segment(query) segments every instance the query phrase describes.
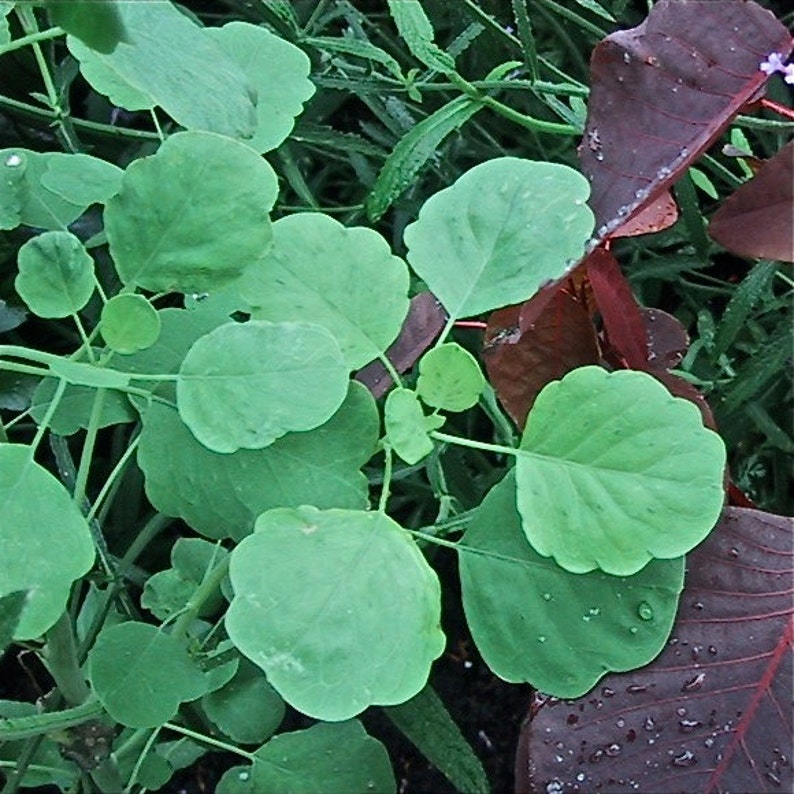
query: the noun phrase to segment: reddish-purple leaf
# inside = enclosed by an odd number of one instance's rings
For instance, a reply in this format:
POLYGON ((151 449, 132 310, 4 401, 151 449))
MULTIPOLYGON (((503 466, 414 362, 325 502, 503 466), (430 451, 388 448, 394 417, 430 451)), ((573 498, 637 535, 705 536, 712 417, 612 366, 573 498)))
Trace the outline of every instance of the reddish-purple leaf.
POLYGON ((517 791, 545 792, 647 792, 716 794, 726 792, 753 794, 792 791, 792 638, 794 627, 792 521, 755 510, 727 507, 722 521, 705 542, 689 556, 687 580, 673 632, 665 650, 652 664, 633 672, 606 676, 591 694, 575 701, 547 701, 523 730, 518 758, 527 762, 517 770, 517 791))
POLYGON ((622 237, 629 237, 659 232, 673 225, 679 217, 678 208, 673 197, 669 191, 664 191, 660 196, 636 214, 626 223, 622 225, 611 235, 615 238, 622 237))
POLYGON ((641 308, 640 312, 645 328, 647 351, 647 361, 651 368, 671 369, 677 366, 683 358, 689 346, 689 336, 685 328, 675 317, 661 310, 652 308, 641 308))
POLYGON ((596 335, 585 306, 562 288, 548 293, 543 291, 521 306, 514 306, 496 311, 489 318, 484 340, 483 357, 490 380, 501 403, 519 428, 523 428, 528 412, 542 388, 551 381, 562 377, 576 367, 599 362, 599 354, 596 335))
POLYGON ((615 257, 608 251, 598 247, 586 259, 587 273, 594 297, 603 321, 606 334, 610 346, 622 359, 629 368, 641 370, 647 369, 648 353, 645 326, 639 307, 615 257))
POLYGON ((775 156, 763 164, 754 177, 739 188, 724 202, 711 219, 708 229, 710 236, 721 245, 736 254, 752 258, 763 258, 794 262, 794 142, 790 142, 775 156))
MULTIPOLYGON (((418 294, 411 299, 409 310, 397 339, 386 351, 386 355, 399 373, 409 369, 429 346, 442 329, 446 321, 446 316, 442 307, 431 293, 427 291, 418 294)), ((376 398, 386 393, 392 384, 392 379, 380 362, 375 360, 356 373, 355 379, 367 386, 376 398)))
POLYGON ((659 0, 641 26, 609 35, 595 48, 591 61, 592 84, 585 135, 579 150, 582 170, 592 183, 590 203, 596 217, 596 240, 603 240, 660 196, 701 153, 718 137, 743 106, 760 95, 768 77, 758 66, 774 50, 786 57, 793 47, 789 32, 771 13, 750 0, 659 0))

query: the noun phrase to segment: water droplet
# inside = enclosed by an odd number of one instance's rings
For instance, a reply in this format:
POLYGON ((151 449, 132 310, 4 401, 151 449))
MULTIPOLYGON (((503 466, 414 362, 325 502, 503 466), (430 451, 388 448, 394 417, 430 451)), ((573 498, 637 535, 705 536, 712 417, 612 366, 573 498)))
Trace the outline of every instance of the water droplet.
POLYGON ((706 676, 705 672, 700 672, 693 678, 685 682, 682 686, 682 691, 691 691, 695 690, 700 689, 706 676))
POLYGON ((601 691, 602 695, 606 698, 610 698, 614 696, 615 692, 612 688, 608 687, 602 687, 601 691))
POLYGON ((246 781, 250 778, 250 773, 247 771, 240 771, 238 775, 238 779, 242 781, 246 781))
POLYGON ((738 558, 739 554, 739 550, 735 548, 731 548, 729 552, 729 556, 733 558, 738 558))
POLYGON ((561 794, 564 790, 564 785, 562 781, 555 778, 547 783, 545 788, 546 794, 561 794))
POLYGON ((687 709, 684 707, 680 707, 676 709, 676 714, 680 717, 684 717, 687 713, 687 709))
POLYGON ((544 635, 540 635, 537 637, 537 641, 540 643, 544 643, 547 641, 547 637, 544 635))
POLYGON ((717 653, 717 648, 711 644, 708 648, 708 650, 709 654, 714 655, 718 654, 717 653))
POLYGON ((593 607, 589 609, 589 615, 593 616, 597 616, 600 615, 600 609, 596 607, 593 607))
POLYGON ((621 728, 625 727, 625 721, 623 718, 619 718, 616 722, 616 727, 621 728))
POLYGON ((544 593, 543 592, 542 597, 545 601, 549 601, 552 599, 552 595, 549 593, 544 593))
POLYGON ((652 731, 655 727, 655 721, 651 716, 647 716, 644 722, 644 729, 647 731, 652 731))
POLYGON ((629 630, 631 634, 637 634, 638 632, 638 628, 635 626, 631 626, 629 630))
POLYGON ((14 168, 20 166, 23 162, 22 158, 19 154, 13 153, 8 155, 4 164, 8 167, 14 168))
POLYGON ((703 724, 697 720, 679 720, 679 727, 682 733, 690 733, 703 724))
POLYGON ((680 767, 688 767, 697 763, 697 759, 695 755, 692 751, 687 750, 683 753, 673 758, 671 762, 673 766, 680 767))
POLYGON ((704 743, 705 747, 709 748, 713 746, 714 742, 715 741, 713 737, 709 737, 704 740, 704 743))
POLYGON ((637 609, 637 613, 640 618, 645 621, 649 621, 654 619, 654 612, 652 606, 648 602, 644 601, 639 604, 637 609))
POLYGON ((633 694, 641 693, 647 691, 648 687, 647 685, 635 684, 627 686, 626 690, 628 693, 633 694))
POLYGON ((582 782, 586 779, 584 778, 586 777, 584 773, 581 772, 576 775, 576 779, 578 782, 582 782))
POLYGON ((615 757, 619 755, 622 751, 621 746, 617 743, 613 743, 605 748, 605 754, 610 757, 615 757))
POLYGON ((598 763, 602 760, 604 753, 603 749, 598 749, 592 753, 589 757, 589 761, 592 763, 598 763))
POLYGON ((693 609, 698 610, 696 611, 701 611, 704 609, 704 605, 701 601, 697 601, 692 604, 693 609))
POLYGON ((623 55, 623 59, 624 63, 628 64, 631 63, 631 56, 628 52, 624 52, 623 55))
POLYGON ((604 161, 604 156, 602 151, 599 151, 595 153, 595 159, 600 162, 604 161))
POLYGON ((765 777, 776 786, 779 787, 781 786, 781 779, 771 771, 765 772, 765 777))

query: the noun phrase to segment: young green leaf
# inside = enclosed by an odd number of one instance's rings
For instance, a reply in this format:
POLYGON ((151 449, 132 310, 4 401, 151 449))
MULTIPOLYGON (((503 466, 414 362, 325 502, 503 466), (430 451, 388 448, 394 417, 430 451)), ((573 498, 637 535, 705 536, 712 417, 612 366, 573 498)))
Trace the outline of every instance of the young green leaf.
POLYGON ((279 220, 273 226, 273 245, 264 257, 245 272, 240 285, 241 294, 252 307, 252 316, 256 319, 275 321, 309 320, 325 327, 334 335, 351 370, 361 368, 385 350, 397 336, 408 310, 408 269, 404 262, 392 254, 386 241, 376 232, 362 227, 346 228, 330 217, 317 213, 298 213, 279 220))
POLYGON ((19 272, 15 280, 15 289, 33 313, 45 318, 58 318, 77 313, 86 305, 94 290, 94 263, 78 238, 68 232, 51 231, 43 233, 27 241, 19 250, 18 261, 19 272))
POLYGON ((475 642, 486 663, 499 677, 512 682, 528 682, 543 692, 562 698, 577 697, 589 691, 606 672, 630 670, 647 664, 663 649, 673 624, 684 579, 684 558, 653 561, 632 577, 617 577, 598 571, 582 575, 567 572, 548 557, 540 557, 525 540, 516 506, 516 477, 512 471, 485 498, 458 547, 463 602, 466 618, 475 642))
POLYGON ((60 0, 46 0, 46 6, 50 21, 76 37, 89 47, 99 52, 110 53, 124 37, 124 27, 116 0, 71 0, 67 2, 60 0))
POLYGON ((431 24, 421 5, 420 0, 388 0, 389 11, 397 27, 401 37, 408 46, 412 54, 426 66, 431 69, 447 75, 456 74, 454 60, 450 55, 439 48, 434 42, 434 32, 431 24))
POLYGON ((525 535, 535 550, 573 573, 585 573, 598 568, 616 576, 628 576, 641 570, 652 558, 670 559, 681 556, 701 542, 717 522, 723 505, 724 444, 716 434, 703 426, 698 410, 691 402, 674 397, 655 379, 646 373, 625 370, 608 373, 597 366, 580 367, 542 389, 530 411, 516 464, 517 502, 525 535))
POLYGON ((232 552, 230 575, 235 595, 226 617, 226 631, 239 650, 267 673, 269 681, 287 702, 310 716, 329 721, 348 719, 372 704, 389 705, 404 702, 425 686, 432 661, 442 653, 445 638, 440 629, 440 590, 437 578, 414 542, 390 517, 378 512, 338 510, 320 511, 310 505, 295 509, 275 509, 260 515, 253 534, 244 539, 232 552), (269 573, 262 577, 265 565, 269 573))
POLYGON ((65 607, 73 582, 90 570, 94 560, 94 547, 88 524, 61 483, 46 470, 34 461, 30 447, 16 444, 0 443, 0 503, 3 509, 0 524, 0 559, 7 562, 0 567, 0 597, 19 591, 28 591, 25 607, 14 632, 15 639, 26 640, 38 637, 55 623, 65 607))
POLYGON ((243 744, 260 744, 265 741, 276 731, 285 714, 285 705, 283 700, 268 682, 261 669, 247 660, 242 659, 235 675, 226 685, 202 698, 201 704, 208 717, 223 734, 236 742, 243 744))
POLYGON ((137 460, 144 474, 146 493, 152 504, 164 514, 181 517, 196 531, 209 538, 231 537, 239 540, 252 531, 256 517, 265 510, 277 507, 295 507, 310 503, 321 508, 365 509, 368 505, 368 482, 359 469, 374 454, 379 428, 377 408, 369 392, 361 384, 351 383, 347 397, 337 412, 323 425, 311 431, 287 434, 266 448, 258 450, 243 449, 231 454, 220 454, 211 451, 197 441, 172 407, 156 402, 144 414, 137 460))
POLYGON ((323 51, 350 55, 380 64, 386 68, 397 80, 405 81, 399 63, 384 50, 365 39, 347 35, 343 37, 319 36, 302 39, 304 43, 323 51))
POLYGON ((433 451, 433 443, 427 433, 438 428, 443 424, 443 417, 425 415, 416 393, 405 388, 396 388, 389 393, 385 405, 385 425, 388 442, 398 456, 411 466, 415 464, 433 451))
POLYGON ((174 637, 149 624, 130 621, 112 627, 101 632, 88 656, 88 675, 93 691, 112 718, 123 725, 135 728, 152 728, 162 725, 174 716, 182 702, 195 700, 206 692, 205 677, 182 644, 174 637))
POLYGON ((294 126, 294 119, 303 111, 303 105, 315 92, 314 84, 309 80, 311 61, 301 49, 271 33, 266 28, 234 20, 221 28, 211 27, 205 31, 239 67, 256 93, 256 130, 252 138, 245 138, 245 143, 260 154, 276 148, 288 137, 294 126))
POLYGON ((240 68, 204 29, 200 28, 170 2, 127 2, 117 4, 126 37, 109 53, 101 53, 88 47, 74 36, 67 36, 67 45, 71 53, 79 62, 82 75, 95 90, 108 97, 113 104, 128 110, 151 109, 159 105, 179 124, 187 129, 212 131, 235 138, 251 138, 256 125, 254 92, 240 68))
POLYGON ((261 791, 271 794, 395 794, 396 786, 388 754, 382 743, 367 735, 357 719, 338 723, 319 723, 306 730, 281 733, 256 751, 253 765, 232 767, 220 779, 216 794, 256 794, 261 791))
POLYGON ((261 257, 271 242, 271 228, 267 213, 273 205, 277 194, 277 182, 274 172, 266 162, 246 145, 215 134, 203 132, 184 132, 170 136, 155 155, 135 161, 126 169, 120 192, 107 203, 104 216, 110 250, 122 282, 152 291, 202 292, 215 290, 238 277, 244 268, 261 257))
POLYGON ((228 323, 203 336, 193 345, 182 363, 177 382, 177 402, 181 418, 200 442, 213 451, 231 454, 239 449, 262 449, 289 431, 306 431, 322 425, 337 411, 347 393, 349 370, 335 340, 324 327, 309 323, 272 323, 261 321, 251 321, 244 324, 228 323))
POLYGON ((455 343, 446 343, 429 350, 419 362, 419 375, 416 386, 417 395, 429 406, 450 411, 463 411, 475 405, 485 386, 485 379, 475 358, 467 350, 455 343))
POLYGON ((584 243, 592 232, 593 215, 585 203, 589 192, 588 183, 581 174, 564 165, 504 157, 488 161, 469 170, 452 185, 431 197, 423 206, 417 220, 406 228, 404 236, 410 264, 444 306, 451 318, 474 315, 506 305, 525 301, 546 282, 559 279, 584 252, 584 243))
POLYGON ((156 341, 161 331, 161 319, 157 311, 144 296, 130 293, 115 295, 104 305, 101 315, 101 329, 102 337, 110 348, 119 354, 129 354, 151 347, 156 341))

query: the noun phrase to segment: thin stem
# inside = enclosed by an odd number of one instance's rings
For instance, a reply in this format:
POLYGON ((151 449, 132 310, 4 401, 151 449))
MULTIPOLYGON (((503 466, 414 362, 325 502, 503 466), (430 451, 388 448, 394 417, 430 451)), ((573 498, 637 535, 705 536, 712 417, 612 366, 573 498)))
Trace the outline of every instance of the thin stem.
POLYGON ((437 431, 432 431, 429 435, 434 439, 441 442, 466 447, 496 454, 502 454, 512 456, 516 456, 521 452, 518 449, 502 445, 491 444, 486 442, 482 442, 467 438, 454 436, 437 431))
POLYGON ((45 712, 24 717, 8 718, 0 718, 0 738, 3 742, 20 740, 64 730, 81 724, 102 714, 104 710, 99 700, 92 699, 74 707, 53 712, 45 712))
POLYGON ((41 420, 33 440, 30 445, 32 458, 41 441, 45 432, 46 432, 62 398, 67 384, 65 380, 60 379, 43 418, 41 420))
POLYGON ((196 618, 205 602, 215 595, 228 571, 230 559, 228 555, 213 568, 194 592, 186 605, 185 609, 176 620, 173 627, 172 635, 177 638, 184 638, 192 622, 196 618))
POLYGON ((385 353, 378 353, 378 359, 384 367, 396 386, 401 387, 402 383, 401 377, 394 366, 391 361, 385 353))
POLYGON ((150 116, 153 122, 156 132, 156 134, 159 138, 161 142, 165 142, 165 136, 160 125, 158 120, 154 109, 150 109, 150 116))
POLYGON ((442 345, 454 327, 457 321, 454 316, 450 316, 436 341, 435 345, 436 347, 442 345))
POLYGON ((236 746, 191 730, 171 722, 167 722, 162 727, 183 735, 196 741, 234 754, 242 757, 252 762, 258 760, 256 755, 243 750, 236 746))
POLYGON ((131 792, 142 765, 149 751, 156 740, 162 728, 158 727, 151 731, 151 735, 147 739, 133 767, 128 780, 127 785, 124 790, 124 794, 131 792))
POLYGON ((389 496, 393 470, 393 452, 390 444, 384 444, 384 470, 382 488, 379 501, 378 510, 381 514, 386 514, 386 508, 389 496))
POLYGON ((56 26, 43 31, 32 33, 19 38, 12 41, 7 44, 0 46, 0 56, 16 50, 39 42, 57 38, 65 34, 65 31, 61 28, 56 26))
POLYGON ((83 347, 89 360, 92 364, 96 364, 96 357, 90 342, 90 339, 78 314, 76 312, 72 314, 72 318, 75 323, 79 334, 82 341, 83 347))
POLYGON ((787 119, 794 120, 794 109, 793 109, 767 98, 761 98, 761 106, 773 111, 787 119))
POLYGON ((594 35, 596 39, 602 39, 608 34, 599 27, 568 8, 560 5, 552 0, 537 0, 544 6, 560 16, 569 20, 582 29, 594 35))
POLYGON ((116 464, 97 495, 86 517, 89 522, 93 519, 99 510, 103 501, 112 487, 116 479, 127 465, 139 444, 141 436, 139 434, 130 444, 116 464))
POLYGON ((52 627, 46 632, 46 644, 41 655, 42 660, 55 681, 59 692, 67 703, 71 705, 79 705, 86 701, 91 693, 84 679, 78 660, 73 627, 68 615, 65 611, 52 627))
POLYGON ((107 388, 98 388, 95 393, 91 413, 89 419, 77 474, 73 496, 75 502, 81 512, 86 490, 88 475, 92 459, 103 408, 107 394, 107 388))

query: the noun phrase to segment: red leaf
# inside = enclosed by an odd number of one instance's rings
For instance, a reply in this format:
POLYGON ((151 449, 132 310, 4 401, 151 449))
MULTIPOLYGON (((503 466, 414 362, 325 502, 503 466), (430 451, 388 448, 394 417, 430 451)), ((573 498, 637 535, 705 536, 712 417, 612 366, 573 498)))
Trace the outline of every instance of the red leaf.
POLYGON ((610 34, 595 48, 591 61, 592 84, 585 135, 579 152, 583 171, 593 184, 590 204, 596 216, 596 241, 605 239, 663 193, 698 156, 709 147, 741 109, 760 94, 768 78, 758 66, 774 50, 786 56, 793 48, 789 32, 771 13, 753 2, 741 0, 660 0, 639 27, 610 34))
POLYGON ((670 227, 675 223, 679 216, 678 207, 669 191, 664 191, 660 196, 636 214, 626 223, 618 227, 612 235, 613 238, 635 236, 658 232, 670 227))
POLYGON ((517 773, 517 791, 531 779, 531 790, 541 792, 697 792, 701 794, 785 792, 793 791, 791 745, 792 723, 792 636, 794 632, 794 603, 792 599, 793 538, 791 520, 758 511, 727 507, 719 527, 688 558, 688 577, 673 632, 665 650, 652 664, 634 672, 608 675, 590 695, 574 701, 547 702, 521 734, 519 757, 528 753, 529 764, 517 773))
POLYGON ((739 188, 724 202, 711 219, 708 229, 710 236, 721 245, 737 255, 753 258, 763 258, 794 262, 794 142, 791 142, 774 157, 764 163, 754 177, 739 188))
POLYGON ((647 361, 652 368, 670 369, 676 367, 682 360, 689 346, 689 337, 685 328, 675 317, 661 310, 652 308, 641 308, 640 312, 645 328, 647 351, 647 361))
POLYGON ((593 251, 586 260, 588 278, 599 310, 601 314, 609 344, 622 358, 629 368, 643 370, 647 369, 647 352, 645 325, 639 308, 628 283, 613 255, 604 249, 599 248, 593 251))
POLYGON ((599 362, 597 339, 586 308, 581 302, 563 289, 542 291, 521 306, 508 307, 490 314, 484 341, 483 356, 489 378, 499 399, 519 428, 523 428, 527 414, 540 390, 551 381, 560 378, 573 368, 599 362))
MULTIPOLYGON (((385 353, 398 372, 403 372, 410 368, 428 347, 444 327, 446 316, 443 309, 432 294, 426 291, 418 294, 411 300, 409 310, 398 337, 385 353)), ((376 360, 357 372, 354 378, 367 386, 376 398, 386 393, 392 384, 391 378, 381 363, 376 360)))

